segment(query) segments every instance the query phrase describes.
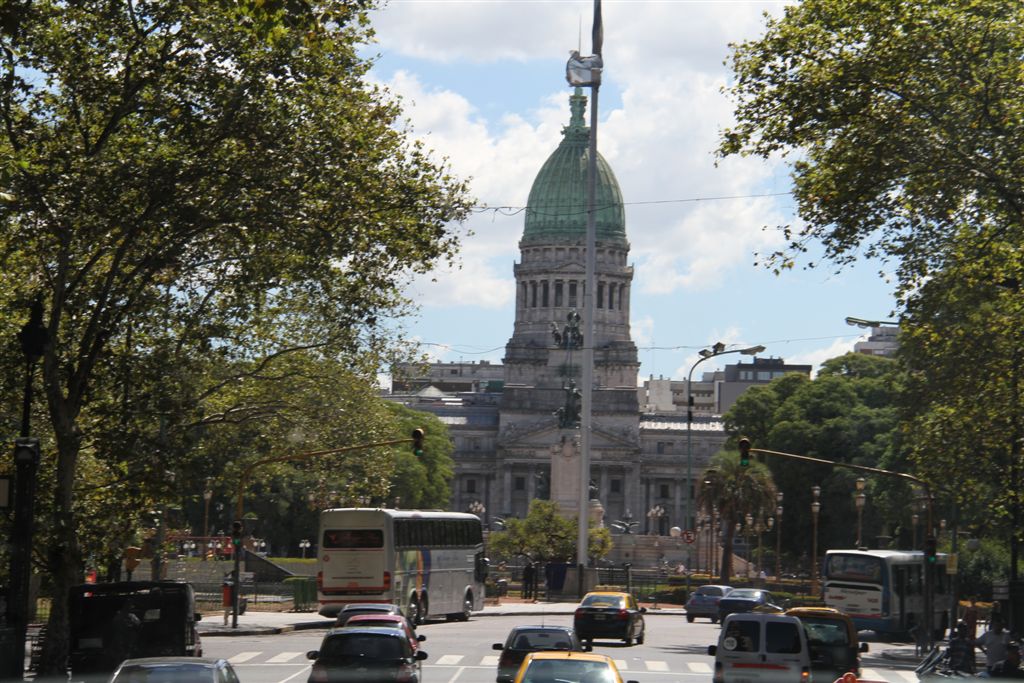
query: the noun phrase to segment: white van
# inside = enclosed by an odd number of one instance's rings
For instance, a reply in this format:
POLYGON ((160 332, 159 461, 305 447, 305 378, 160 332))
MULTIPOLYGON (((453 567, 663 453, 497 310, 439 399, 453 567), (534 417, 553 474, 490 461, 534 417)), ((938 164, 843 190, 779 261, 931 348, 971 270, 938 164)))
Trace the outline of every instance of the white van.
POLYGON ((805 629, 798 618, 775 613, 761 613, 751 612, 729 614, 723 623, 717 646, 709 646, 708 654, 715 657, 714 683, 811 683, 811 664, 805 629))

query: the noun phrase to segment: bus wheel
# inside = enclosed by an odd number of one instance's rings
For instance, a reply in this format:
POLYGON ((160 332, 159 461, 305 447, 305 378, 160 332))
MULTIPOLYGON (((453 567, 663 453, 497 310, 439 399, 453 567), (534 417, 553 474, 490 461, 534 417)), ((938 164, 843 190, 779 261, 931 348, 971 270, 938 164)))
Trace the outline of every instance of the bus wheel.
POLYGON ((469 621, 473 607, 473 597, 472 593, 467 591, 464 597, 462 612, 458 616, 458 621, 469 621))
POLYGON ((421 619, 419 602, 417 597, 414 593, 410 597, 406 615, 407 619, 411 625, 415 626, 422 623, 421 619))
POLYGON ((429 605, 428 600, 426 595, 423 595, 417 602, 418 607, 417 612, 418 624, 424 624, 427 619, 429 605))

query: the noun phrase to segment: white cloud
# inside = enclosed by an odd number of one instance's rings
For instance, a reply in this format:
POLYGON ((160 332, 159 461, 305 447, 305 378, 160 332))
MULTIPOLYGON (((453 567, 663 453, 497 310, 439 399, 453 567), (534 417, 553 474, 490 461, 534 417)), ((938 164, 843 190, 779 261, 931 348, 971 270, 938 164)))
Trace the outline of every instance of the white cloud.
POLYGON ((859 337, 847 338, 839 338, 833 341, 829 346, 799 353, 786 360, 790 364, 807 364, 812 365, 812 377, 816 375, 824 361, 840 356, 853 351, 856 342, 866 339, 866 334, 859 337))

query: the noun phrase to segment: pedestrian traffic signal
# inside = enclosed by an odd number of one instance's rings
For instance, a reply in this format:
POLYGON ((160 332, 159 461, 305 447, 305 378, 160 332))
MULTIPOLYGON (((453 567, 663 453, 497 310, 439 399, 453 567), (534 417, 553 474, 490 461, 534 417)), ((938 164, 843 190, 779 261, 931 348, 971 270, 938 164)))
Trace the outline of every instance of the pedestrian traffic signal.
POLYGON ((243 529, 243 524, 239 519, 232 522, 232 545, 236 548, 240 548, 242 543, 243 529))
POLYGON ((935 536, 929 536, 925 539, 924 552, 927 563, 934 564, 937 560, 937 542, 935 536))
POLYGON ((740 453, 740 466, 745 467, 749 466, 750 460, 750 451, 751 445, 749 439, 744 437, 739 440, 738 445, 740 453))
POLYGON ((423 448, 424 430, 420 428, 417 428, 412 431, 412 448, 413 454, 417 457, 421 457, 424 452, 423 448))

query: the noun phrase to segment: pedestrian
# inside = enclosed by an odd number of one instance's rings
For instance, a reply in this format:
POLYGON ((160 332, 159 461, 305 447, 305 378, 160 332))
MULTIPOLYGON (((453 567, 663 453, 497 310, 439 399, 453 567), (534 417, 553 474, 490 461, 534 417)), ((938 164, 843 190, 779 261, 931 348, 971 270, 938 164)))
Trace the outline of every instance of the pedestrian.
POLYGON ((964 610, 963 621, 966 625, 968 630, 967 634, 973 641, 977 636, 977 627, 978 615, 977 596, 972 596, 969 600, 968 604, 964 610))
POLYGON ((1002 616, 995 613, 991 618, 989 630, 976 639, 976 645, 985 653, 987 670, 991 672, 994 666, 1007 658, 1008 649, 1012 639, 1009 633, 1005 631, 1002 616))
POLYGON ((228 625, 229 619, 232 613, 234 605, 234 588, 233 573, 229 572, 224 575, 222 587, 222 599, 224 610, 224 626, 228 625))
POLYGON ((970 638, 967 624, 961 621, 957 624, 955 636, 949 640, 946 654, 951 671, 973 675, 976 669, 974 640, 970 638))
POLYGON ((139 618, 135 613, 135 606, 132 600, 126 600, 121 606, 110 622, 104 648, 108 657, 115 667, 120 665, 122 661, 135 657, 137 652, 141 622, 139 618))
POLYGON ((528 600, 534 597, 533 593, 536 569, 535 568, 532 561, 528 560, 523 570, 522 579, 522 598, 528 600))

